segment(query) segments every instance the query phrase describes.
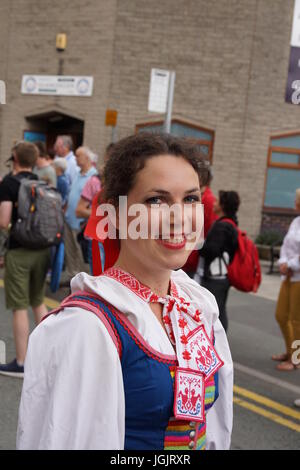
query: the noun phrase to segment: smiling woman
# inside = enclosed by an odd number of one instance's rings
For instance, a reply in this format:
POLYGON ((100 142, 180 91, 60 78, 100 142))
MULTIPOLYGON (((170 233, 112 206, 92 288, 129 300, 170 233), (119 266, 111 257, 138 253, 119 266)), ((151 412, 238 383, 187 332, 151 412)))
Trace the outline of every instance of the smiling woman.
POLYGON ((125 228, 126 237, 119 237, 117 253, 113 265, 107 265, 101 276, 93 277, 80 272, 71 280, 72 295, 63 301, 60 307, 49 315, 31 335, 26 364, 18 427, 18 449, 80 449, 171 450, 225 449, 229 448, 232 425, 232 361, 225 333, 218 319, 218 308, 214 297, 179 269, 185 262, 199 235, 196 220, 197 209, 200 205, 200 187, 204 166, 196 148, 184 140, 165 135, 137 134, 117 143, 104 170, 104 199, 116 208, 116 231, 121 234, 120 196, 126 197, 128 207, 125 228), (159 212, 159 222, 152 237, 131 237, 129 227, 136 217, 131 210, 137 204, 144 208, 139 223, 151 229, 153 212, 159 212), (189 207, 190 229, 186 234, 184 221, 185 211, 176 216, 168 210, 175 205, 182 208, 189 207), (192 243, 186 242, 192 234, 192 243))

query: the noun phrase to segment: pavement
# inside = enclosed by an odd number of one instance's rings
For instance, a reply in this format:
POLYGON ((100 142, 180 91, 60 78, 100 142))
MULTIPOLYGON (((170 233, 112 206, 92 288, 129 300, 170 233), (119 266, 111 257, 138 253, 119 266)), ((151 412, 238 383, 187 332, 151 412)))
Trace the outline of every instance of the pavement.
POLYGON ((269 271, 269 266, 270 262, 262 261, 261 259, 261 267, 263 272, 262 281, 258 291, 256 294, 251 294, 256 297, 260 297, 268 300, 277 301, 279 291, 281 283, 281 277, 279 273, 275 272, 271 275, 266 273, 269 271))
MULTIPOLYGON (((274 318, 275 308, 281 281, 278 273, 267 275, 268 265, 262 262, 263 278, 259 291, 255 294, 246 294, 231 288, 228 303, 229 325, 228 338, 235 367, 234 406, 234 422, 231 449, 277 449, 300 450, 300 410, 293 406, 294 399, 300 398, 300 370, 289 372, 280 372, 275 369, 275 364, 270 358, 272 354, 284 352, 284 345, 279 328, 274 318)), ((21 392, 22 380, 0 376, 0 449, 14 449, 19 401, 21 392)), ((4 294, 0 270, 0 340, 5 341, 7 362, 15 357, 14 345, 11 328, 11 313, 4 308, 4 294)), ((48 290, 46 294, 46 303, 49 308, 54 308, 70 291, 66 288, 60 290, 54 295, 48 290)), ((35 327, 32 321, 31 328, 35 327)))
POLYGON ((267 275, 268 265, 262 262, 263 276, 262 283, 257 294, 247 294, 231 289, 228 303, 229 321, 228 338, 234 363, 234 422, 231 449, 264 450, 300 450, 300 409, 293 406, 295 399, 300 398, 300 369, 289 372, 280 372, 275 369, 276 363, 270 359, 272 354, 284 352, 284 342, 274 316, 281 281, 280 274, 267 275))

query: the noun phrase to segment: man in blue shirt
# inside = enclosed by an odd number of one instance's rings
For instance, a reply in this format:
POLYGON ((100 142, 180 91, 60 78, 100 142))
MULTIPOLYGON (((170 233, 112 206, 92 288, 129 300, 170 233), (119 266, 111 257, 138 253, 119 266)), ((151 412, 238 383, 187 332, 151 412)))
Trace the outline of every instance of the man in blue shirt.
POLYGON ((73 144, 72 137, 67 135, 62 135, 57 137, 54 147, 57 156, 60 157, 65 158, 67 163, 67 168, 65 174, 69 181, 69 184, 72 184, 76 176, 80 170, 77 165, 75 156, 72 150, 73 144))
POLYGON ((96 175, 98 172, 95 166, 97 159, 97 155, 92 152, 88 147, 79 147, 76 151, 76 158, 77 164, 80 170, 75 177, 71 185, 65 215, 65 229, 64 233, 65 249, 66 274, 67 278, 66 280, 69 280, 80 271, 88 271, 88 266, 85 266, 80 246, 77 240, 77 236, 81 228, 81 224, 85 219, 76 217, 76 210, 81 193, 85 184, 91 176, 96 175))

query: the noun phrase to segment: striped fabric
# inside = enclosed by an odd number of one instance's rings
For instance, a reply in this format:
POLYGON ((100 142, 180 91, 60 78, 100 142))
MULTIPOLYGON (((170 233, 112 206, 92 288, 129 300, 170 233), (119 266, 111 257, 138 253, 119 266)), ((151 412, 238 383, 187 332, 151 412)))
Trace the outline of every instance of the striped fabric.
MULTIPOLYGON (((171 418, 165 431, 164 450, 205 450, 206 428, 206 423, 198 423, 181 420, 176 420, 175 418, 171 418), (189 447, 190 443, 194 441, 194 447, 189 447)), ((213 404, 215 400, 215 387, 214 376, 205 383, 205 410, 207 411, 213 404)), ((174 383, 175 372, 174 368, 170 368, 170 373, 174 383)))

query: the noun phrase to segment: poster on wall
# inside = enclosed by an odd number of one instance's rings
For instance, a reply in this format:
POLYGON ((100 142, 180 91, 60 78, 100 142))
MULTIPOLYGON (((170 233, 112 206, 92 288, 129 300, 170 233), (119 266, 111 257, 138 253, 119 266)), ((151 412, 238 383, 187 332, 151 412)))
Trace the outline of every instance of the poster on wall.
POLYGON ((295 0, 294 8, 293 23, 292 29, 290 49, 290 56, 288 74, 287 84, 286 89, 286 96, 285 98, 286 102, 294 104, 300 104, 300 0, 295 0))
POLYGON ((21 90, 21 94, 44 95, 75 96, 87 97, 92 96, 93 90, 93 77, 87 76, 57 76, 23 75, 22 79, 21 90))

